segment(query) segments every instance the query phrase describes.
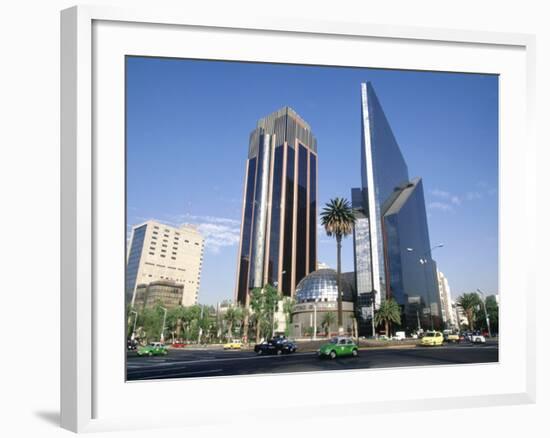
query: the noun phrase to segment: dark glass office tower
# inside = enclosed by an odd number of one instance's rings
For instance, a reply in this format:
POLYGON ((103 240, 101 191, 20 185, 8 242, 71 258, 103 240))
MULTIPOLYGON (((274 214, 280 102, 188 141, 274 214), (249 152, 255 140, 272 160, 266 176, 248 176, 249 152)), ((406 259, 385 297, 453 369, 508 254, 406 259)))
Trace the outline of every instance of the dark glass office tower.
POLYGON ((361 188, 352 189, 352 205, 356 213, 357 221, 354 231, 354 256, 357 291, 357 304, 356 308, 360 330, 365 334, 371 334, 373 301, 376 309, 384 299, 393 297, 402 308, 402 328, 410 331, 418 328, 419 323, 425 329, 439 326, 440 308, 435 262, 432 260, 422 183, 418 177, 410 181, 407 166, 384 112, 371 83, 361 84, 361 118, 362 126, 361 159, 361 188))
POLYGON ((295 111, 287 106, 259 120, 250 137, 245 179, 241 233, 237 271, 236 300, 243 304, 247 302, 248 292, 252 289, 269 283, 276 286, 285 296, 292 296, 299 281, 309 273, 316 269, 317 255, 316 239, 317 207, 317 144, 309 126, 295 111))

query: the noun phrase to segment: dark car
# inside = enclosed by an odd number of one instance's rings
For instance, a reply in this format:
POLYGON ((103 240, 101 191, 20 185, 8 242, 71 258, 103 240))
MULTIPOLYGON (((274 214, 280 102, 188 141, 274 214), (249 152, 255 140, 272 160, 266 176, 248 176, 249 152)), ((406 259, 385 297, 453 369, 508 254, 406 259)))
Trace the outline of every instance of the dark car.
POLYGON ((278 355, 294 353, 297 348, 296 344, 283 337, 276 337, 260 344, 255 345, 254 350, 258 355, 269 354, 274 354, 278 355))
POLYGON ((127 342, 127 348, 129 351, 133 351, 137 350, 138 346, 138 344, 137 340, 128 339, 127 342))

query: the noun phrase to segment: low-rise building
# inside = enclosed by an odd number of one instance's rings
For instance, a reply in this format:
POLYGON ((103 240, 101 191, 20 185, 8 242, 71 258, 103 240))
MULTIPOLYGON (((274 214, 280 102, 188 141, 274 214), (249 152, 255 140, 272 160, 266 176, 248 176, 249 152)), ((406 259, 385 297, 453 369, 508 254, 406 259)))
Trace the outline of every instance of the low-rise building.
POLYGON ((182 301, 184 296, 184 288, 183 284, 178 284, 172 281, 162 280, 145 284, 141 284, 136 287, 136 294, 134 302, 134 307, 139 309, 152 308, 157 304, 167 308, 167 309, 176 307, 182 305, 182 301))

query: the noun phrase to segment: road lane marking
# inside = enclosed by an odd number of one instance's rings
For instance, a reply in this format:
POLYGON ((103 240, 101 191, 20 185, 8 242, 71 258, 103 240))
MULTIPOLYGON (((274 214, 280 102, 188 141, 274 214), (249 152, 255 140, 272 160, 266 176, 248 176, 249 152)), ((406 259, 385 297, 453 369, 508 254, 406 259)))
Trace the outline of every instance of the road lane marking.
POLYGON ((173 377, 182 377, 185 375, 202 374, 223 372, 223 369, 219 369, 198 371, 182 372, 173 373, 156 375, 143 377, 134 379, 135 380, 151 379, 155 379, 173 377))

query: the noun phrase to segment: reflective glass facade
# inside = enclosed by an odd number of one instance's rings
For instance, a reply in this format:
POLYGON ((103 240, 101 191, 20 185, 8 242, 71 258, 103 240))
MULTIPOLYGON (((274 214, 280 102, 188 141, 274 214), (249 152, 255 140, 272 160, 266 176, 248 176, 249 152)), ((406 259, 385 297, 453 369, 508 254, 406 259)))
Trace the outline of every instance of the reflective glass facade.
POLYGON ((372 318, 372 299, 376 308, 387 297, 394 297, 402 308, 403 327, 411 330, 418 327, 418 319, 422 319, 424 328, 429 328, 437 317, 439 302, 435 264, 431 258, 430 245, 422 183, 420 179, 410 181, 407 166, 372 84, 366 83, 361 85, 362 140, 361 145, 361 188, 352 189, 352 204, 357 217, 354 233, 354 252, 357 290, 357 312, 364 335, 369 325, 367 319, 372 318))
POLYGON ((136 280, 138 272, 147 225, 144 225, 133 230, 133 236, 131 240, 131 247, 128 256, 127 265, 125 273, 125 287, 126 291, 125 295, 127 303, 130 303, 132 299, 136 285, 136 280))
POLYGON ((250 290, 268 283, 275 285, 285 295, 293 295, 297 283, 316 267, 317 181, 317 144, 309 126, 298 114, 288 107, 283 108, 258 121, 256 129, 251 133, 248 152, 247 176, 245 180, 243 214, 236 289, 236 300, 245 304, 250 290))
POLYGON ((246 293, 248 282, 247 276, 249 271, 250 255, 250 241, 252 225, 252 217, 256 168, 256 158, 248 159, 247 170, 245 196, 245 206, 243 215, 242 232, 239 263, 239 271, 246 274, 241 275, 238 279, 238 284, 237 288, 238 292, 238 299, 243 301, 246 297, 246 293))
POLYGON ((283 190, 283 175, 284 145, 280 145, 275 148, 273 169, 272 200, 272 211, 270 229, 270 240, 269 251, 270 249, 268 272, 268 282, 272 284, 278 281, 277 274, 279 271, 280 240, 281 214, 281 206, 283 190))
MULTIPOLYGON (((301 280, 297 286, 295 297, 297 303, 316 302, 336 302, 338 297, 337 278, 337 274, 335 270, 331 269, 320 269, 311 273, 301 280)), ((352 286, 342 277, 341 282, 343 293, 343 301, 351 302, 353 299, 352 286)))
POLYGON ((436 266, 430 255, 430 245, 424 199, 422 180, 416 177, 401 193, 384 216, 384 225, 387 244, 387 252, 388 270, 390 274, 390 295, 403 307, 405 316, 402 326, 411 331, 418 326, 416 308, 421 304, 422 312, 419 316, 422 326, 431 328, 432 319, 437 326, 441 320, 436 266), (430 312, 423 312, 424 307, 430 312))
POLYGON ((317 212, 317 164, 316 155, 312 153, 309 154, 310 159, 309 176, 309 264, 308 271, 311 272, 315 271, 317 258, 316 250, 317 234, 316 222, 317 212))
POLYGON ((308 151, 303 145, 299 144, 299 153, 297 191, 297 209, 296 232, 296 253, 295 257, 296 273, 296 282, 303 278, 306 274, 306 268, 308 247, 307 242, 308 238, 307 233, 308 228, 307 223, 308 219, 307 214, 308 207, 307 202, 308 171, 308 151))
POLYGON ((287 157, 285 195, 284 223, 283 246, 283 271, 284 273, 282 283, 283 287, 282 291, 287 291, 291 290, 292 280, 292 276, 288 274, 292 272, 293 260, 293 249, 294 205, 294 197, 295 155, 295 150, 292 148, 287 148, 287 157))

